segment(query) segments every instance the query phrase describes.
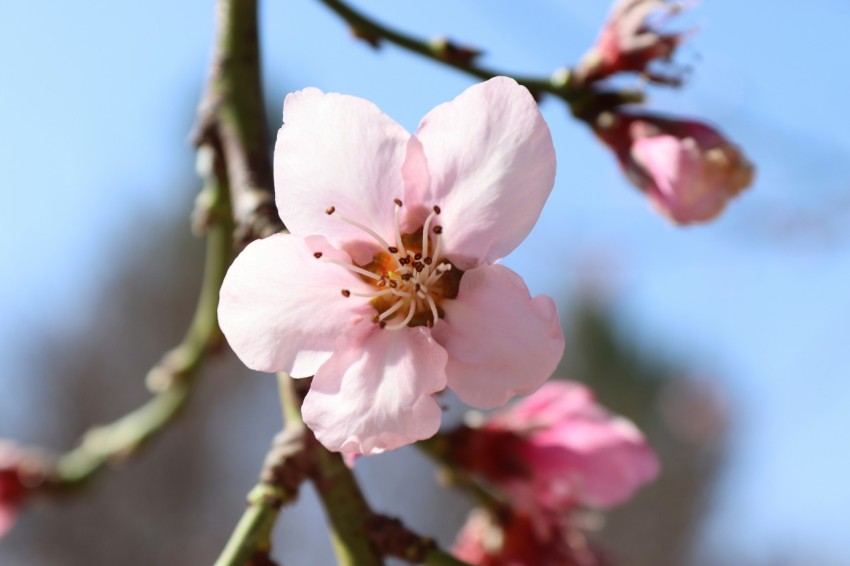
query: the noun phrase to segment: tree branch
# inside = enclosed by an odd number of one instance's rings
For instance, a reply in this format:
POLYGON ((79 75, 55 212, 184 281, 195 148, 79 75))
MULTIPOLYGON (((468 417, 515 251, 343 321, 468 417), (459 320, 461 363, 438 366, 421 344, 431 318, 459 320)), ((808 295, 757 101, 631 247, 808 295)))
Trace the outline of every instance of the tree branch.
MULTIPOLYGON (((415 53, 437 62, 454 68, 483 80, 487 80, 496 76, 510 76, 510 74, 475 65, 473 61, 478 52, 460 48, 445 39, 426 41, 414 38, 380 23, 359 12, 342 0, 319 0, 346 21, 360 37, 374 40, 375 44, 381 40, 385 40, 411 52, 415 53)), ((564 78, 556 79, 533 77, 514 76, 515 80, 534 93, 548 92, 568 101, 576 95, 576 91, 572 89, 564 78)))
POLYGON ((217 40, 206 91, 198 110, 199 117, 194 136, 197 145, 202 145, 216 139, 225 160, 237 226, 236 238, 239 244, 244 245, 254 239, 264 237, 284 229, 275 204, 272 170, 268 148, 264 102, 262 90, 257 15, 257 0, 219 0, 217 4, 217 40))
POLYGON ((468 48, 459 47, 450 41, 440 38, 429 41, 418 39, 382 24, 351 7, 343 0, 319 0, 349 24, 356 35, 376 47, 383 39, 404 49, 486 81, 496 76, 509 76, 527 88, 537 99, 544 93, 556 96, 568 105, 575 116, 583 120, 601 107, 607 108, 624 104, 642 103, 645 97, 641 91, 629 90, 608 90, 594 86, 578 85, 571 81, 571 71, 565 68, 559 69, 549 78, 517 75, 476 65, 475 60, 479 52, 468 48))
POLYGON ((156 436, 179 414, 190 394, 195 376, 209 353, 217 348, 222 340, 217 318, 218 293, 232 255, 232 238, 233 226, 229 199, 221 165, 212 162, 205 176, 205 186, 198 200, 202 213, 207 219, 205 224, 206 236, 205 266, 200 294, 193 319, 184 338, 178 346, 168 352, 148 374, 148 386, 157 393, 150 401, 113 423, 94 428, 85 434, 79 446, 58 459, 53 469, 49 471, 42 487, 49 490, 62 490, 84 484, 109 462, 125 457, 156 436))

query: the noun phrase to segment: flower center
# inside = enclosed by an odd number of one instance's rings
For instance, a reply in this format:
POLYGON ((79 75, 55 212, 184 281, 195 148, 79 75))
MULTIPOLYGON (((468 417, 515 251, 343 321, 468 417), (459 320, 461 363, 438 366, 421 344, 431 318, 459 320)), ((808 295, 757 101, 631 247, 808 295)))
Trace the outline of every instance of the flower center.
POLYGON ((373 230, 338 213, 333 205, 326 209, 326 213, 363 231, 372 237, 382 247, 369 263, 362 265, 333 262, 357 273, 376 289, 370 293, 358 293, 342 288, 341 293, 345 298, 352 295, 371 297, 370 303, 378 312, 371 320, 384 329, 399 330, 408 326, 433 326, 445 314, 440 307, 442 299, 451 299, 457 296, 460 279, 463 273, 442 256, 441 243, 442 226, 435 223, 441 211, 438 206, 434 206, 422 225, 421 229, 409 234, 402 234, 400 228, 400 212, 403 205, 401 200, 396 199, 394 218, 394 244, 389 243, 373 230))

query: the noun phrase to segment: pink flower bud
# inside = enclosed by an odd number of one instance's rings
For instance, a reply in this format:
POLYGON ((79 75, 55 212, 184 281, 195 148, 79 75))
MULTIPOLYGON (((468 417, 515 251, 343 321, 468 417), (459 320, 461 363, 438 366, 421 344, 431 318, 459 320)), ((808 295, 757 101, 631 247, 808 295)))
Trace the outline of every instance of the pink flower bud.
POLYGON ((600 80, 620 72, 638 72, 657 82, 677 85, 680 81, 676 76, 665 76, 649 70, 650 63, 657 60, 670 60, 676 48, 683 40, 684 33, 663 33, 654 27, 653 23, 660 23, 682 10, 683 6, 662 0, 621 0, 616 3, 595 44, 583 58, 575 70, 574 79, 583 84, 600 80), (653 22, 653 14, 658 16, 653 22))
POLYGON ((456 557, 466 562, 480 566, 602 566, 606 563, 600 554, 590 547, 581 531, 562 518, 551 514, 543 525, 526 515, 515 513, 497 518, 482 510, 478 509, 473 511, 457 538, 453 551, 456 557))
POLYGON ((655 478, 659 468, 658 461, 642 435, 632 423, 621 417, 613 416, 596 404, 592 394, 585 386, 574 382, 553 381, 546 384, 534 394, 506 410, 496 414, 479 429, 463 429, 457 433, 456 458, 460 466, 484 477, 509 495, 515 507, 535 516, 550 511, 561 513, 570 511, 577 506, 607 508, 627 500, 637 488, 655 478))
POLYGON ((595 126, 597 133, 615 152, 622 166, 632 182, 646 193, 655 208, 674 222, 682 225, 711 220, 720 214, 728 202, 751 184, 754 176, 754 168, 740 149, 711 126, 697 121, 670 119, 648 114, 619 115, 603 114, 595 126))

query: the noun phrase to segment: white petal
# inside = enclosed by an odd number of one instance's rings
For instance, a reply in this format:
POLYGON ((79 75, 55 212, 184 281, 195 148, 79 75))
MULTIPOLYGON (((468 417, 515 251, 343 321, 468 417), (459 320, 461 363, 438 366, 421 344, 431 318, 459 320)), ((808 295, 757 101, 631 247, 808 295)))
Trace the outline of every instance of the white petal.
POLYGON ((446 387, 446 352, 431 337, 427 329, 420 327, 392 331, 378 328, 374 323, 366 322, 345 337, 337 351, 317 372, 302 408, 304 421, 314 432, 318 440, 330 450, 359 454, 373 454, 392 449, 432 436, 438 431, 442 411, 432 396, 446 387))
POLYGON ((438 322, 433 329, 434 338, 447 349, 449 360, 447 368, 448 385, 466 403, 479 408, 491 408, 502 405, 516 394, 526 394, 538 388, 554 371, 563 354, 564 340, 555 303, 551 298, 543 295, 532 298, 521 277, 511 270, 501 265, 480 267, 464 273, 456 299, 444 301, 445 319, 438 322))
POLYGON ((481 263, 491 263, 511 252, 527 235, 536 222, 554 183, 556 158, 549 130, 528 90, 509 78, 497 77, 468 89, 452 101, 438 106, 423 119, 415 136, 422 144, 410 144, 405 168, 408 173, 407 199, 431 207, 437 204, 443 210, 438 221, 442 225, 444 250, 454 264, 465 271, 481 263), (426 161, 431 181, 416 173, 426 161))
MULTIPOLYGON (((394 200, 403 197, 402 166, 409 134, 370 102, 356 97, 333 93, 325 94, 313 87, 287 95, 284 105, 284 124, 278 134, 274 157, 276 200, 281 217, 291 232, 299 236, 323 235, 336 247, 350 251, 346 245, 353 241, 374 241, 364 232, 324 212, 332 205, 338 213, 363 224, 389 240, 393 233, 394 200)), ((354 257, 358 263, 366 263, 371 257, 354 257)))
POLYGON ((331 247, 323 237, 301 238, 293 235, 279 234, 253 242, 237 257, 229 269, 221 288, 218 312, 220 326, 230 345, 244 364, 255 370, 272 372, 285 371, 296 377, 312 376, 330 356, 335 342, 341 331, 374 314, 374 310, 365 298, 342 296, 342 289, 368 293, 372 288, 357 275, 326 260, 333 260, 350 263, 349 255, 331 247), (321 260, 314 257, 314 253, 322 253, 321 260))

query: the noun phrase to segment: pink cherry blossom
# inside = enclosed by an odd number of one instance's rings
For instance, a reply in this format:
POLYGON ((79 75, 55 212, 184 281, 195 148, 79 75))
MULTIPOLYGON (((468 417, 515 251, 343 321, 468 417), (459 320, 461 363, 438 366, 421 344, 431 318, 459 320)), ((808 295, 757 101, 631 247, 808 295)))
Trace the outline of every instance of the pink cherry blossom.
POLYGON ((655 455, 638 429, 628 420, 610 414, 596 403, 590 389, 576 382, 554 381, 546 384, 535 393, 506 410, 494 415, 480 428, 462 429, 456 433, 455 457, 461 466, 483 476, 510 496, 515 507, 535 516, 551 511, 568 512, 577 507, 608 508, 625 501, 641 486, 654 479, 660 469, 655 455))
POLYGON ((430 111, 412 136, 368 101, 311 88, 288 95, 275 150, 275 180, 278 209, 290 232, 251 243, 233 262, 221 290, 219 313, 221 327, 233 349, 246 365, 260 371, 284 371, 297 378, 315 376, 302 408, 303 418, 326 448, 347 453, 373 454, 432 436, 438 430, 442 412, 433 395, 449 387, 468 404, 484 408, 500 406, 514 395, 533 392, 553 371, 563 353, 564 343, 554 300, 545 296, 531 297, 521 277, 495 262, 512 251, 530 232, 554 184, 555 156, 549 131, 527 89, 502 76, 469 88, 457 98, 430 111))
POLYGON ((724 209, 727 203, 751 184, 754 176, 754 168, 740 149, 711 126, 697 121, 666 118, 649 114, 622 114, 613 118, 613 126, 597 129, 597 133, 615 152, 631 180, 647 194, 654 208, 677 224, 688 224, 708 221, 718 216, 724 209))
POLYGON ((576 67, 574 74, 575 80, 582 83, 594 82, 620 72, 639 72, 655 82, 671 84, 677 84, 682 80, 674 75, 665 75, 649 68, 653 61, 669 61, 678 45, 683 41, 685 34, 680 32, 663 32, 657 29, 657 25, 681 11, 684 6, 679 3, 672 3, 665 0, 619 0, 614 6, 595 44, 576 67))

